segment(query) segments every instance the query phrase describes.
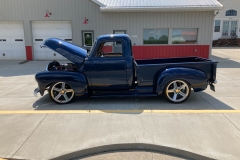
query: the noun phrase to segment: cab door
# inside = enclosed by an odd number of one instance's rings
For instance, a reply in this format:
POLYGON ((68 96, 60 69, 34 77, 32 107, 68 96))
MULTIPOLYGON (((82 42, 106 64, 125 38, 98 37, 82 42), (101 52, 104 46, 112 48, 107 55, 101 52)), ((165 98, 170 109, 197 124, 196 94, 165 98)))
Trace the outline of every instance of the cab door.
POLYGON ((107 41, 99 43, 98 49, 96 50, 94 54, 91 58, 91 87, 92 89, 103 90, 111 90, 118 89, 116 90, 127 89, 128 87, 127 82, 126 63, 126 59, 123 53, 123 46, 121 41, 107 41), (114 50, 114 46, 117 42, 120 46, 121 44, 121 49, 116 52, 114 50))

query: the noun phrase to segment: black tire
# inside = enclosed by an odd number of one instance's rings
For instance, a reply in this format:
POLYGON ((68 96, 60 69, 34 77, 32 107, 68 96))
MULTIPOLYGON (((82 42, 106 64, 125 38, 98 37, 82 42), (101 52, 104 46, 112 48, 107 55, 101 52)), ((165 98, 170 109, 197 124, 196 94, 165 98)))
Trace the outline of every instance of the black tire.
POLYGON ((189 97, 191 93, 191 88, 188 82, 181 80, 173 80, 169 82, 165 85, 164 90, 164 94, 168 101, 170 101, 172 103, 181 103, 187 100, 189 97))
POLYGON ((72 102, 75 96, 74 93, 73 88, 72 90, 71 86, 64 82, 57 82, 52 84, 51 84, 49 88, 49 95, 50 97, 55 103, 60 104, 66 104, 72 102))

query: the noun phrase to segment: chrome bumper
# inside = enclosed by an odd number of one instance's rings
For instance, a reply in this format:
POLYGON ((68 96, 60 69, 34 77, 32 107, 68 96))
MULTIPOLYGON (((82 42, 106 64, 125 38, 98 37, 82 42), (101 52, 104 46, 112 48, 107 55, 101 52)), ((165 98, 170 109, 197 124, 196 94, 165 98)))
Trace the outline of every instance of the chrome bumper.
POLYGON ((41 89, 37 88, 33 91, 35 92, 33 93, 35 97, 37 97, 37 93, 41 91, 39 90, 41 89))

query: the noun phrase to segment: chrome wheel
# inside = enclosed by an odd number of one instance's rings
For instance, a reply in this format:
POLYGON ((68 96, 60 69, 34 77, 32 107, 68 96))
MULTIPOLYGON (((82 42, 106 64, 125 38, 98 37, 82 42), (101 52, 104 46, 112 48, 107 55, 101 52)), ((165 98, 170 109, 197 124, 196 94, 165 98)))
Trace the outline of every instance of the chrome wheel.
POLYGON ((186 82, 179 80, 175 80, 173 81, 172 81, 166 86, 165 91, 166 96, 168 99, 169 100, 174 103, 180 103, 186 100, 189 96, 191 91, 189 86, 186 82))
POLYGON ((56 83, 50 87, 50 96, 55 102, 63 104, 66 103, 70 102, 73 98, 74 96, 74 92, 72 88, 67 84, 64 82, 60 82, 56 83))

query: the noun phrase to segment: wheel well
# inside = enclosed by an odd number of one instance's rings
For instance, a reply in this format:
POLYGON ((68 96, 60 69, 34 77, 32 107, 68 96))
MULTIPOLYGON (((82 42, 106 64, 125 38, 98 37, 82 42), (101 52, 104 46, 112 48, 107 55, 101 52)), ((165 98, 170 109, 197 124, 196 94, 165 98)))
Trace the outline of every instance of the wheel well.
POLYGON ((46 90, 49 90, 49 87, 53 84, 57 82, 52 82, 50 83, 46 86, 46 90))

